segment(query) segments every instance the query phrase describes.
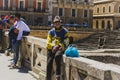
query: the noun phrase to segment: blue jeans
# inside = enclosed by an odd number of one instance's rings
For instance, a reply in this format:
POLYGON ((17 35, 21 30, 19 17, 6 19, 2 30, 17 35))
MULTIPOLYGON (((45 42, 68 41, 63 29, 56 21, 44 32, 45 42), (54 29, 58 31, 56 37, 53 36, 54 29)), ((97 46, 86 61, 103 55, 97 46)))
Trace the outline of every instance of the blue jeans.
POLYGON ((12 40, 9 36, 9 44, 8 49, 12 49, 12 40))
POLYGON ((19 56, 19 49, 21 42, 21 40, 17 40, 13 46, 14 57, 13 61, 16 66, 19 56))

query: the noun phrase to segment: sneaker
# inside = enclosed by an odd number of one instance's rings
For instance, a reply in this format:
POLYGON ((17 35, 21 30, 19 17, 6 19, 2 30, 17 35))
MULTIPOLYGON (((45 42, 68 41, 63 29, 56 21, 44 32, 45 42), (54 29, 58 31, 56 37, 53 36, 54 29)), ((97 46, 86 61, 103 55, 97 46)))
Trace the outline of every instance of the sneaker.
POLYGON ((10 63, 12 64, 8 65, 8 67, 11 67, 15 65, 14 63, 10 63))
POLYGON ((9 65, 7 66, 11 68, 8 69, 16 69, 20 68, 13 63, 12 63, 9 65))

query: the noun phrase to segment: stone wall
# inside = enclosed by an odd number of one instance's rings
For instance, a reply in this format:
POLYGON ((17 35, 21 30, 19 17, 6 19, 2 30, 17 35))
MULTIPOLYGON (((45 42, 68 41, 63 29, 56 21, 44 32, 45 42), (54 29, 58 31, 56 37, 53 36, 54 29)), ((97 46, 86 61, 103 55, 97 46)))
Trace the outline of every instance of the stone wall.
MULTIPOLYGON (((63 64, 62 71, 62 80, 120 80, 120 67, 115 65, 111 65, 100 62, 93 60, 82 57, 76 58, 72 58, 64 56, 63 59, 63 61, 62 66, 63 64)), ((46 47, 46 40, 44 39, 42 39, 30 36, 28 36, 23 38, 22 43, 20 50, 21 57, 20 62, 21 60, 21 65, 23 65, 30 69, 31 69, 31 72, 29 72, 39 80, 45 80, 46 76, 46 60, 47 60, 46 56, 47 52, 46 47)), ((53 75, 53 79, 51 80, 55 80, 54 78, 54 74, 51 75, 53 75)))

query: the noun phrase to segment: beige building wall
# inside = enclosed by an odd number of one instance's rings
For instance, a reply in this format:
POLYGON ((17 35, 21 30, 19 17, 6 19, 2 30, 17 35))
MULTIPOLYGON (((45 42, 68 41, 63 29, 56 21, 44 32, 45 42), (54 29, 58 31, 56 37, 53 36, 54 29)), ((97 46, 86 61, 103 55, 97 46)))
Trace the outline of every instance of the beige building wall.
POLYGON ((110 29, 113 30, 118 28, 120 24, 120 0, 106 0, 108 1, 104 0, 100 0, 100 1, 95 0, 94 2, 93 15, 93 29, 97 29, 102 30, 110 29), (99 25, 99 27, 95 26, 97 25, 96 21, 98 21, 99 25), (105 25, 105 27, 103 27, 102 21, 104 21, 105 25))
POLYGON ((62 1, 64 2, 58 2, 60 1, 58 0, 59 1, 55 3, 54 2, 53 7, 52 11, 53 10, 52 18, 54 18, 54 16, 59 15, 59 10, 61 7, 63 11, 63 15, 61 16, 59 17, 61 17, 64 24, 73 24, 71 23, 81 24, 82 25, 84 23, 88 23, 88 26, 91 27, 92 27, 93 20, 92 22, 93 18, 93 9, 92 2, 87 3, 83 2, 81 2, 77 3, 76 1, 72 1, 66 2, 66 0, 62 1), (73 18, 72 13, 72 9, 75 9, 75 15, 73 18), (84 11, 87 10, 87 17, 84 17, 84 11))

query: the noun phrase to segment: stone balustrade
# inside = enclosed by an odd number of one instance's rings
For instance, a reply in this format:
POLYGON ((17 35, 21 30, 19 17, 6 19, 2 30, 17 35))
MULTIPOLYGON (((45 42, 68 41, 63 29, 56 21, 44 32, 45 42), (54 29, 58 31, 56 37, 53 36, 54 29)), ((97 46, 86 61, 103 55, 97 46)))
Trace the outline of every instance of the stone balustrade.
MULTIPOLYGON (((62 69, 63 73, 62 71, 62 80, 120 80, 120 66, 107 64, 97 61, 82 57, 77 58, 73 58, 64 56, 63 58, 62 69)), ((46 46, 46 40, 44 39, 34 37, 30 36, 26 36, 28 37, 23 37, 23 38, 20 50, 21 57, 20 61, 22 66, 23 65, 27 67, 27 68, 31 69, 31 72, 29 72, 39 80, 45 80, 46 76, 46 63, 47 59, 46 57, 47 53, 46 46)), ((53 74, 53 79, 51 80, 55 80, 54 77, 54 72, 53 74)))
POLYGON ((46 74, 46 63, 47 59, 46 56, 47 52, 46 47, 46 40, 30 36, 26 37, 24 37, 22 41, 21 50, 20 49, 22 56, 22 61, 24 62, 23 65, 29 68, 35 73, 39 75, 37 78, 39 78, 41 80, 45 80, 46 74))

